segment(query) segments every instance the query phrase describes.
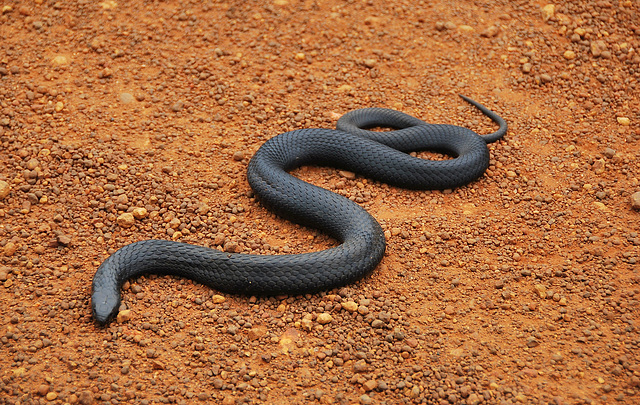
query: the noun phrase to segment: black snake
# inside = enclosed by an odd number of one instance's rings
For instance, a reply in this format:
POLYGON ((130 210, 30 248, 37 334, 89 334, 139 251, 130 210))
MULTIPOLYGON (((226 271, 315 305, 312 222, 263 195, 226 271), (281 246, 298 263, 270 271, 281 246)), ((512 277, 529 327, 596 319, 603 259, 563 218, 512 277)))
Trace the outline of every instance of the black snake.
POLYGON ((325 165, 355 172, 370 178, 396 186, 413 189, 449 189, 464 185, 480 177, 489 166, 489 152, 486 144, 501 138, 507 132, 507 124, 502 118, 477 102, 462 96, 498 124, 500 128, 491 135, 481 136, 469 129, 452 125, 429 124, 401 112, 379 108, 366 108, 349 112, 338 120, 337 129, 300 129, 275 136, 261 146, 249 163, 247 177, 250 185, 263 204, 281 217, 322 231, 339 241, 340 245, 326 250, 309 253, 288 255, 263 255, 227 253, 215 249, 167 240, 146 240, 126 245, 107 258, 96 271, 92 287, 92 311, 97 322, 104 325, 117 314, 121 302, 120 288, 126 280, 146 273, 179 275, 224 292, 251 295, 272 295, 310 293, 341 286, 359 279, 374 269, 385 253, 385 236, 379 223, 359 205, 340 195, 305 182, 286 172, 302 165, 325 165), (453 159, 435 161, 411 157, 407 151, 432 150, 447 152, 453 159), (375 127, 390 127, 395 131, 379 132, 366 130, 375 127))

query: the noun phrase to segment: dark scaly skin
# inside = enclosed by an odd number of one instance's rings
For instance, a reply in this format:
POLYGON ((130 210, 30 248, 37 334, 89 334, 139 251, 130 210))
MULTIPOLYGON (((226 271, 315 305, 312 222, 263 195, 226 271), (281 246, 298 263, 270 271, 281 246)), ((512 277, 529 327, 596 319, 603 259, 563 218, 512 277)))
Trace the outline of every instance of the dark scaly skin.
POLYGON ((311 293, 344 285, 359 279, 373 270, 382 259, 385 251, 385 240, 383 230, 375 219, 357 204, 342 196, 302 181, 286 172, 291 169, 308 164, 326 165, 355 172, 370 178, 396 186, 413 189, 448 189, 465 185, 481 176, 489 165, 489 153, 486 143, 495 141, 506 133, 507 125, 502 118, 471 99, 461 96, 501 126, 494 134, 481 136, 466 128, 450 125, 429 124, 398 111, 376 108, 359 109, 345 114, 337 123, 338 130, 320 129, 302 129, 281 134, 265 142, 250 161, 247 177, 252 188, 263 204, 278 215, 297 223, 321 230, 341 242, 339 246, 322 251, 295 255, 260 255, 225 253, 215 249, 166 240, 147 240, 126 245, 105 260, 95 274, 92 286, 92 310, 97 323, 106 324, 117 314, 121 299, 120 288, 126 280, 147 273, 176 275, 185 277, 224 292, 249 295, 273 295, 311 293), (455 158, 447 160, 433 161, 411 157, 406 152, 426 149, 443 151, 455 158), (386 132, 366 131, 371 127, 389 127, 397 130, 386 132))

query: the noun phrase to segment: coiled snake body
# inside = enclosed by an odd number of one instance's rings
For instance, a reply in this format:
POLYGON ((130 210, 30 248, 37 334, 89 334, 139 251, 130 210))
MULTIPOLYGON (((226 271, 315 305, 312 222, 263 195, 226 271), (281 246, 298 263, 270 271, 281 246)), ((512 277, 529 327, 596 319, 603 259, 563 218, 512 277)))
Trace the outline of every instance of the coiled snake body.
POLYGON ((500 126, 497 132, 483 137, 468 129, 459 126, 429 124, 401 112, 378 108, 366 108, 347 113, 338 120, 337 129, 300 129, 275 136, 261 146, 249 163, 247 177, 254 192, 265 206, 277 214, 294 222, 321 230, 342 243, 336 247, 312 253, 286 255, 262 255, 227 253, 215 249, 167 240, 146 240, 126 245, 107 258, 97 270, 92 283, 92 311, 97 322, 104 325, 117 314, 121 301, 120 288, 126 280, 146 273, 179 275, 207 285, 224 292, 251 295, 272 295, 310 293, 341 286, 359 279, 374 269, 385 253, 385 238, 382 228, 374 218, 357 204, 342 196, 305 182, 291 175, 287 171, 306 164, 326 165, 355 172, 370 178, 396 186, 413 189, 447 189, 462 186, 480 177, 489 165, 489 152, 486 144, 502 137, 508 129, 503 119, 477 102, 462 96, 500 126), (443 151, 455 158, 441 161, 425 160, 409 156, 406 152, 429 149, 443 151), (391 127, 395 131, 379 132, 365 130, 374 127, 391 127))

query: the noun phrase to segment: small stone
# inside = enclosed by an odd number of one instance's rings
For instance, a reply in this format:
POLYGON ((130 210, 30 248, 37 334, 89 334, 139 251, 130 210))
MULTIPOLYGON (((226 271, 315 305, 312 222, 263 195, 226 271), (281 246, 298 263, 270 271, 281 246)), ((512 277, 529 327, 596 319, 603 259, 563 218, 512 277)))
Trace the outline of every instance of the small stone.
POLYGON ((135 219, 132 213, 124 213, 117 217, 116 221, 120 226, 124 228, 128 228, 132 226, 135 222, 135 219))
POLYGON ((240 249, 240 247, 238 243, 234 241, 226 241, 223 246, 223 250, 226 252, 231 253, 237 253, 240 249))
POLYGON ((540 79, 542 83, 549 83, 554 79, 548 74, 544 73, 540 75, 540 79))
POLYGON ((143 207, 137 207, 133 209, 132 214, 136 219, 142 219, 146 217, 147 217, 148 213, 147 209, 143 207))
POLYGON ((184 104, 182 101, 178 101, 171 106, 171 111, 175 112, 179 112, 184 108, 184 104))
POLYGON ((113 70, 109 68, 105 68, 99 72, 98 77, 102 79, 104 79, 112 77, 114 72, 113 71, 113 70))
POLYGON ((596 174, 600 174, 604 173, 605 169, 605 161, 602 159, 597 159, 593 164, 593 169, 596 174))
POLYGON ((372 68, 376 66, 377 61, 375 59, 369 58, 370 59, 365 59, 363 63, 364 63, 364 66, 368 68, 372 68))
POLYGON ((548 5, 543 6, 541 12, 542 10, 542 15, 543 21, 547 21, 554 16, 555 12, 555 5, 551 4, 546 4, 548 5))
POLYGON ((530 73, 532 69, 532 64, 530 63, 524 63, 521 68, 521 69, 523 72, 524 73, 530 73))
POLYGON ((539 343, 535 337, 529 337, 527 340, 527 347, 531 348, 535 347, 539 345, 539 343))
POLYGON ((570 50, 568 50, 564 52, 563 57, 568 60, 571 60, 575 59, 576 55, 574 51, 570 50))
POLYGON ((244 158, 244 153, 241 151, 236 151, 233 155, 233 159, 236 161, 242 161, 244 158))
POLYGON ((357 311, 358 307, 358 304, 353 301, 348 301, 341 304, 342 308, 349 312, 353 312, 357 311))
POLYGON ((364 394, 360 396, 359 401, 362 405, 369 405, 373 403, 373 399, 366 394, 364 394))
POLYGON ((353 366, 354 371, 358 373, 363 373, 367 371, 368 370, 368 366, 365 360, 361 359, 361 360, 356 361, 353 366))
POLYGON ((119 94, 119 101, 124 104, 129 104, 133 102, 134 100, 133 94, 124 92, 119 94))
POLYGON ((500 31, 499 27, 494 25, 493 25, 483 30, 480 34, 480 36, 483 37, 489 38, 497 36, 500 31))
POLYGON ((48 401, 52 401, 56 399, 58 396, 59 395, 55 392, 50 392, 46 394, 46 398, 48 401))
POLYGON ((603 155, 608 158, 613 158, 615 155, 616 154, 616 150, 613 149, 608 147, 604 150, 603 155))
POLYGON ((64 103, 60 101, 59 101, 55 103, 54 109, 57 113, 58 112, 62 111, 64 108, 64 103))
POLYGON ((10 271, 10 268, 5 266, 1 266, 3 267, 0 267, 0 281, 5 281, 8 279, 10 271))
POLYGON ((536 290, 540 298, 545 298, 546 296, 546 288, 544 285, 540 284, 536 284, 535 286, 535 290, 536 290))
POLYGON ((118 313, 117 318, 117 322, 120 323, 124 323, 129 321, 132 317, 132 311, 127 309, 128 310, 123 310, 118 313))
POLYGON ((444 28, 448 30, 456 29, 457 27, 458 26, 454 23, 450 21, 448 21, 444 23, 444 28))
POLYGON ((352 180, 356 178, 356 174, 353 172, 341 170, 338 172, 340 176, 350 180, 352 180))
POLYGON ((473 393, 470 393, 466 400, 466 404, 469 405, 477 405, 480 403, 480 399, 477 394, 473 393))
POLYGON ((2 200, 8 196, 10 191, 10 185, 5 181, 0 180, 0 200, 2 200))
POLYGON ((627 117, 617 117, 617 121, 620 125, 625 126, 630 126, 631 122, 629 118, 627 117))
POLYGON ((371 327, 375 329, 377 329, 382 328, 385 324, 382 320, 376 319, 371 323, 371 327))
POLYGON ((71 242, 71 237, 63 233, 58 233, 56 236, 57 243, 62 246, 68 246, 71 242))
POLYGON ((4 247, 3 252, 6 257, 10 257, 14 255, 17 249, 17 245, 13 242, 8 242, 4 247))
POLYGON ((226 300, 227 299, 223 296, 216 294, 211 297, 211 302, 215 304, 219 304, 225 302, 226 300))
POLYGON ((593 56, 596 57, 606 56, 606 54, 604 54, 607 50, 607 43, 602 40, 598 40, 594 41, 591 41, 590 46, 590 50, 593 56))
POLYGON ((92 392, 88 390, 87 390, 80 392, 80 393, 78 397, 79 403, 82 405, 90 405, 94 404, 95 400, 92 392))
POLYGON ((471 26, 467 25, 460 25, 459 27, 458 25, 458 30, 465 33, 469 33, 474 31, 476 29, 471 26))
POLYGON ((59 66, 62 65, 66 65, 68 64, 68 60, 66 56, 61 55, 57 55, 52 59, 52 63, 59 66))
POLYGON ((306 57, 306 55, 304 53, 300 52, 298 53, 296 53, 295 58, 297 61, 304 61, 306 57))
POLYGON ((317 322, 323 325, 332 322, 333 318, 332 317, 329 313, 322 313, 317 316, 317 322))
POLYGON ((39 384, 37 391, 40 396, 45 396, 48 392, 49 394, 49 385, 45 384, 41 384, 40 386, 39 384))
POLYGON ((371 391, 377 388, 378 384, 376 380, 369 380, 365 382, 362 387, 367 392, 371 391))
POLYGON ((631 207, 636 210, 640 210, 640 191, 638 192, 636 192, 631 195, 631 207))
POLYGON ((301 319, 300 324, 303 329, 309 331, 313 328, 313 325, 312 318, 310 314, 307 314, 301 319))

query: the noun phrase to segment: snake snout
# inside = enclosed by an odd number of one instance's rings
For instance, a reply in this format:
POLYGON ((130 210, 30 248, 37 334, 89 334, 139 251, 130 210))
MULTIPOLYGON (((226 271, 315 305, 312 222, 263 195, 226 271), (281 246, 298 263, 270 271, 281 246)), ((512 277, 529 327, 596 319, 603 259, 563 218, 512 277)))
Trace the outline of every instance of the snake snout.
POLYGON ((92 309, 95 320, 100 324, 103 325, 109 322, 117 314, 120 303, 119 291, 117 294, 106 294, 104 290, 93 291, 92 298, 92 309))

